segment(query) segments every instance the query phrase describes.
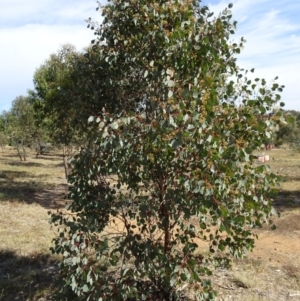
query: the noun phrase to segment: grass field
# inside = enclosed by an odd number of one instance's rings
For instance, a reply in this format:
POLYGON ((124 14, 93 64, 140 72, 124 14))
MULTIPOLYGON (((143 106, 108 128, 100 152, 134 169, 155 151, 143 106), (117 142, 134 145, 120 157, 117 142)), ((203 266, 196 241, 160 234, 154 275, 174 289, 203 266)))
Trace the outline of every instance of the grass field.
MULTIPOLYGON (((30 154, 27 162, 20 162, 14 150, 7 147, 4 152, 0 152, 0 300, 50 300, 50 296, 56 289, 57 264, 58 258, 50 254, 49 249, 52 239, 55 235, 55 229, 50 228, 47 211, 64 207, 64 195, 67 191, 67 183, 64 177, 64 171, 61 157, 58 152, 36 158, 34 153, 30 154)), ((218 270, 212 278, 216 290, 220 292, 218 300, 241 300, 245 301, 264 300, 300 300, 300 153, 289 150, 272 150, 265 153, 270 155, 269 165, 273 171, 282 174, 285 178, 282 188, 275 201, 275 205, 281 213, 281 218, 276 220, 277 230, 272 232, 267 228, 257 230, 259 237, 256 248, 246 259, 235 261, 230 270, 218 270)))
POLYGON ((64 170, 62 164, 62 158, 56 155, 36 157, 32 154, 26 162, 21 162, 12 149, 7 148, 4 152, 0 153, 0 300, 44 300, 55 288, 55 276, 57 272, 57 259, 49 253, 49 247, 55 234, 50 228, 47 211, 62 207, 64 203, 63 197, 67 189, 67 184, 64 178, 64 170))

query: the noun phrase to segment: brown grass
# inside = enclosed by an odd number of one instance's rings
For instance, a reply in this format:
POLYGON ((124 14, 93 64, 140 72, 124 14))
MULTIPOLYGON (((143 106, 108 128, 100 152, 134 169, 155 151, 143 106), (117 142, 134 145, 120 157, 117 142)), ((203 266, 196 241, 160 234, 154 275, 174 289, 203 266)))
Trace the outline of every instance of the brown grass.
POLYGON ((8 148, 4 153, 0 153, 0 300, 37 300, 48 295, 55 290, 55 279, 57 272, 57 257, 50 254, 49 249, 52 240, 55 235, 48 222, 49 217, 47 213, 48 209, 58 207, 63 204, 63 195, 67 187, 63 168, 60 164, 61 158, 55 154, 51 156, 36 158, 33 153, 29 156, 28 161, 24 162, 20 161, 13 150, 8 148))
MULTIPOLYGON (((0 154, 0 301, 23 300, 47 300, 56 288, 57 258, 49 253, 51 241, 55 234, 48 223, 47 211, 64 205, 63 195, 67 190, 67 184, 64 178, 64 170, 59 152, 54 152, 36 159, 33 151, 29 156, 27 162, 20 162, 14 150, 7 148, 4 152, 0 154)), ((266 228, 257 231, 259 238, 256 249, 243 260, 235 260, 230 270, 217 270, 212 280, 216 290, 220 292, 218 300, 285 300, 290 296, 291 300, 297 300, 300 289, 300 153, 287 150, 273 150, 266 152, 271 158, 269 163, 271 170, 284 176, 286 180, 281 186, 281 190, 275 200, 275 205, 281 213, 281 219, 274 219, 278 229, 274 232, 266 228)))
POLYGON ((275 198, 274 203, 277 209, 281 213, 281 217, 273 219, 278 229, 271 231, 268 226, 256 231, 258 235, 259 239, 256 243, 256 247, 252 253, 242 260, 234 260, 231 271, 219 271, 218 278, 214 276, 213 279, 216 288, 219 292, 219 296, 217 300, 234 300, 238 301, 257 300, 263 301, 276 300, 300 300, 300 153, 292 150, 272 150, 264 153, 270 155, 270 161, 266 163, 270 166, 272 172, 283 176, 284 180, 278 194, 275 198))

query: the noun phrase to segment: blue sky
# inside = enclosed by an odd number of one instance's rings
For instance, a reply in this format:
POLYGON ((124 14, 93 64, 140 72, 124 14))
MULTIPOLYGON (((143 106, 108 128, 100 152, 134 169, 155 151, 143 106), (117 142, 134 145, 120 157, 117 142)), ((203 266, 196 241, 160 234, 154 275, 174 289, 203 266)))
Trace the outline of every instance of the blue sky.
MULTIPOLYGON (((90 17, 94 20, 100 21, 100 13, 95 11, 97 4, 95 0, 25 0, 0 0, 0 45, 1 49, 0 62, 0 112, 10 109, 11 103, 18 95, 25 95, 28 88, 33 88, 32 78, 35 71, 50 55, 58 50, 64 43, 70 43, 74 45, 80 50, 87 46, 94 36, 92 31, 87 29, 84 20, 90 17)), ((234 4, 232 11, 234 20, 238 21, 236 34, 232 36, 232 41, 237 41, 243 36, 247 41, 244 49, 238 59, 239 66, 248 69, 255 68, 255 77, 263 77, 268 81, 279 75, 279 83, 286 86, 281 98, 286 104, 286 109, 300 110, 300 98, 298 90, 300 83, 300 0, 235 0, 231 1, 203 0, 202 3, 208 5, 216 15, 227 6, 230 2, 234 4)))

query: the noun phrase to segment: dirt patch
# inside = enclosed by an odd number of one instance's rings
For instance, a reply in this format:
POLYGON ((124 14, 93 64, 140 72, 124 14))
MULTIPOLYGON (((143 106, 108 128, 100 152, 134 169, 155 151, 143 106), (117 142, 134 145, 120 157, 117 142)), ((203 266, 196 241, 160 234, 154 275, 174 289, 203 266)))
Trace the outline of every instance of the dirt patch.
POLYGON ((11 251, 0 251, 0 301, 21 300, 50 300, 50 298, 45 299, 44 296, 52 293, 57 289, 56 286, 58 270, 58 261, 51 258, 50 254, 47 255, 39 253, 35 253, 28 256, 21 256, 11 251))
MULTIPOLYGON (((52 238, 57 233, 49 226, 47 210, 61 208, 65 205, 64 195, 67 193, 68 187, 61 162, 62 158, 55 154, 37 158, 29 157, 27 162, 20 162, 13 152, 0 153, 0 300, 34 300, 49 300, 57 272, 57 263, 53 256, 48 253, 52 238)), ((256 248, 242 260, 234 260, 232 266, 229 270, 219 269, 213 274, 212 281, 215 290, 219 292, 217 300, 254 301, 300 300, 300 154, 285 150, 273 151, 269 152, 271 160, 269 164, 275 173, 280 173, 287 179, 275 200, 275 205, 281 213, 281 217, 274 220, 277 227, 276 231, 271 231, 268 226, 255 230, 259 238, 256 242, 256 248)))
POLYGON ((296 214, 290 213, 288 215, 281 219, 279 219, 276 223, 277 228, 277 232, 282 232, 289 235, 295 233, 296 233, 300 234, 300 214, 296 214))
POLYGON ((230 270, 218 270, 212 278, 215 288, 219 293, 217 300, 223 301, 228 300, 243 301, 266 300, 300 300, 300 234, 280 232, 281 234, 266 231, 259 234, 259 238, 256 243, 256 247, 244 260, 236 260, 230 270))
POLYGON ((300 154, 289 150, 273 150, 268 152, 272 161, 269 162, 272 172, 280 174, 285 178, 285 182, 281 186, 281 190, 275 199, 275 206, 281 213, 281 218, 274 218, 274 222, 277 228, 274 232, 267 226, 255 231, 258 236, 255 249, 251 252, 247 254, 247 257, 241 260, 234 260, 231 270, 217 270, 212 279, 215 289, 219 292, 217 300, 222 301, 273 301, 300 300, 300 180, 300 154))
POLYGON ((51 189, 44 189, 43 191, 34 194, 32 201, 40 205, 45 208, 50 209, 60 209, 65 207, 67 201, 65 199, 66 194, 67 196, 68 189, 68 185, 66 184, 62 184, 58 185, 55 185, 55 187, 51 189))

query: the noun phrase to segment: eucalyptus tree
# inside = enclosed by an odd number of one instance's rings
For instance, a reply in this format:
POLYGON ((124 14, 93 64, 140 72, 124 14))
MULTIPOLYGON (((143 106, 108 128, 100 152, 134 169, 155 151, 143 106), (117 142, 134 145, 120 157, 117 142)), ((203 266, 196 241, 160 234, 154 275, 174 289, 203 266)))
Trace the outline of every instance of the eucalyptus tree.
POLYGON ((3 115, 6 112, 2 112, 2 114, 0 116, 0 145, 3 152, 4 148, 4 147, 7 142, 7 137, 5 131, 5 119, 3 115))
POLYGON ((0 116, 0 144, 2 151, 3 151, 6 144, 8 140, 5 132, 5 121, 1 115, 0 116))
POLYGON ((279 112, 268 115, 280 98, 281 86, 274 82, 268 86, 264 79, 252 82, 236 63, 236 57, 244 43, 243 39, 237 43, 229 42, 237 23, 231 21, 230 5, 215 19, 207 8, 192 0, 113 0, 101 8, 104 21, 100 26, 90 23, 96 34, 95 46, 102 55, 102 72, 108 77, 102 83, 103 93, 98 101, 115 106, 92 115, 86 128, 87 146, 75 157, 69 196, 72 200, 65 211, 51 214, 51 222, 59 227, 52 251, 64 255, 60 265, 63 285, 59 298, 66 299, 70 290, 74 293, 72 300, 165 300, 187 299, 185 292, 189 290, 197 300, 213 300, 215 293, 208 278, 214 267, 228 264, 230 256, 241 257, 254 247, 255 236, 251 229, 271 220, 271 215, 276 213, 272 206, 271 194, 278 184, 278 178, 265 166, 255 166, 253 153, 283 120, 279 112))
POLYGON ((72 97, 73 95, 68 92, 73 89, 73 83, 69 75, 74 71, 73 62, 78 55, 73 45, 64 45, 56 54, 52 54, 48 60, 37 69, 34 75, 34 81, 35 95, 36 97, 34 106, 36 114, 37 122, 45 127, 49 130, 52 140, 57 144, 62 144, 63 148, 63 159, 66 178, 68 175, 68 157, 71 146, 76 137, 76 133, 70 124, 70 121, 73 117, 72 97))
POLYGON ((299 112, 295 111, 291 111, 285 110, 286 111, 282 111, 282 113, 285 117, 288 122, 284 124, 281 124, 278 130, 275 134, 273 139, 275 144, 278 146, 282 146, 284 144, 291 148, 298 149, 299 149, 300 143, 300 123, 299 125, 300 116, 299 112))
POLYGON ((66 176, 68 175, 67 162, 67 158, 70 154, 73 145, 83 146, 85 142, 87 120, 90 115, 101 115, 103 110, 112 111, 115 106, 113 101, 109 103, 106 99, 113 99, 112 95, 115 93, 115 89, 102 89, 106 82, 109 78, 108 73, 107 62, 102 58, 101 51, 98 47, 89 47, 83 52, 76 51, 75 47, 71 45, 64 45, 56 54, 52 54, 48 60, 36 70, 34 77, 35 91, 37 98, 35 104, 36 115, 39 122, 49 129, 53 140, 58 144, 63 144, 63 154, 66 176), (109 98, 106 94, 110 94, 109 98))
POLYGON ((16 148, 18 155, 21 161, 26 161, 27 154, 26 151, 26 147, 30 146, 37 131, 35 124, 33 105, 30 96, 18 96, 12 103, 11 109, 3 114, 3 118, 5 119, 5 130, 7 137, 10 141, 12 145, 16 148))

